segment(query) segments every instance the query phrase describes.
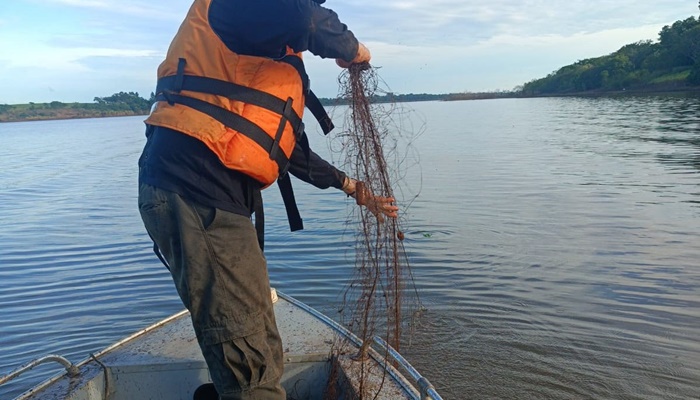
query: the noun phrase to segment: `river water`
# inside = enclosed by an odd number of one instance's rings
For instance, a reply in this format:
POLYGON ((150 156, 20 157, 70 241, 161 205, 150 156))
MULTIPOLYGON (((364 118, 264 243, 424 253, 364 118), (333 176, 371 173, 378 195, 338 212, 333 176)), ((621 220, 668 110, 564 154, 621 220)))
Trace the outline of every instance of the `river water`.
MULTIPOLYGON (((683 95, 593 98, 562 98, 410 103, 394 114, 411 146, 395 163, 401 217, 415 288, 426 310, 416 318, 401 352, 449 399, 700 399, 700 95, 683 95)), ((55 352, 76 361, 182 308, 168 275, 153 254, 136 209, 136 161, 144 142, 142 117, 0 123, 0 375, 36 357, 55 352)), ((321 191, 298 182, 295 187, 306 230, 290 234, 275 188, 265 193, 267 216, 267 256, 273 286, 332 316, 340 305, 340 294, 352 273, 352 229, 347 222, 353 206, 338 190, 321 191)), ((22 378, 0 387, 0 399, 10 398, 58 371, 44 365, 22 378)), ((312 148, 337 162, 337 141, 311 133, 312 148)), ((343 108, 334 111, 342 121, 343 108)))

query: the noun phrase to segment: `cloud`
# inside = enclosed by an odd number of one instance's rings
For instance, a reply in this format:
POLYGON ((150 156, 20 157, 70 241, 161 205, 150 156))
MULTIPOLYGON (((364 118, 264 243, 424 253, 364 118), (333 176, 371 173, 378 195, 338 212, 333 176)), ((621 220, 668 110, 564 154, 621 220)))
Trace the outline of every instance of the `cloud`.
MULTIPOLYGON (((546 34, 527 36, 500 34, 473 43, 428 45, 395 44, 380 42, 366 42, 373 55, 372 64, 381 67, 379 73, 385 80, 389 90, 400 93, 444 93, 470 91, 508 90, 534 79, 543 77, 561 67, 583 59, 609 54, 630 43, 655 37, 659 29, 657 24, 633 28, 620 28, 588 33, 580 32, 568 35, 546 34)), ((337 94, 336 78, 338 71, 330 69, 328 61, 306 58, 317 93, 328 98, 337 94)))
MULTIPOLYGON (((697 2, 685 0, 586 0, 553 1, 549 0, 492 0, 488 2, 473 0, 337 0, 324 3, 336 12, 361 41, 369 45, 375 65, 382 67, 380 73, 392 91, 400 93, 437 93, 507 89, 545 75, 577 60, 609 54, 626 44, 656 37, 663 25, 697 14, 697 2)), ((16 89, 24 100, 29 93, 39 96, 28 101, 72 100, 64 97, 71 93, 78 97, 72 101, 89 101, 95 96, 122 90, 150 93, 155 70, 193 0, 26 0, 3 5, 3 11, 8 10, 0 19, 0 87, 9 88, 1 95, 10 97, 16 89), (33 79, 26 78, 30 70, 33 79)), ((324 60, 307 55, 307 65, 316 93, 324 97, 336 96, 338 70, 332 60, 324 60)))
POLYGON ((99 8, 108 8, 108 2, 103 0, 49 0, 46 2, 60 4, 80 7, 99 8))
MULTIPOLYGON (((527 36, 508 34, 501 34, 492 36, 473 43, 460 44, 415 45, 378 42, 367 42, 374 55, 374 62, 381 62, 386 64, 415 65, 423 64, 427 59, 431 63, 439 62, 449 64, 452 60, 472 57, 500 55, 502 56, 526 54, 536 52, 572 49, 564 53, 575 53, 580 54, 582 58, 593 57, 611 53, 626 44, 655 37, 659 29, 658 25, 642 26, 643 27, 611 29, 597 32, 580 32, 568 35, 552 34, 546 34, 527 36)), ((521 61, 514 57, 513 62, 521 61)), ((454 67, 463 67, 463 63, 454 67)))
POLYGON ((451 0, 418 1, 413 0, 388 0, 380 2, 357 1, 335 5, 340 16, 357 36, 366 40, 413 44, 449 44, 470 43, 501 35, 527 36, 542 35, 569 35, 580 32, 597 32, 617 28, 629 28, 653 24, 663 24, 697 13, 697 4, 686 0, 668 0, 646 1, 619 0, 614 2, 574 0, 564 1, 527 0, 519 1, 493 0, 486 2, 479 1, 451 0))
POLYGON ((136 49, 112 47, 65 47, 53 46, 35 38, 23 36, 12 36, 6 35, 0 45, 0 58, 5 68, 23 68, 32 67, 76 72, 89 70, 80 60, 92 57, 122 57, 120 58, 162 56, 163 50, 136 49))
POLYGON ((4 65, 0 61, 0 87, 4 88, 0 93, 0 104, 5 103, 49 102, 54 100, 68 102, 91 102, 95 96, 105 96, 122 91, 137 91, 145 97, 155 88, 156 70, 162 59, 162 55, 154 56, 147 52, 134 52, 117 49, 101 48, 103 49, 81 49, 55 65, 52 61, 41 66, 41 62, 29 62, 22 65, 4 65))
POLYGON ((145 2, 141 0, 121 0, 117 1, 109 0, 40 0, 42 3, 79 8, 90 9, 98 11, 102 13, 134 15, 141 18, 154 19, 181 20, 191 1, 187 0, 157 1, 153 1, 145 2))

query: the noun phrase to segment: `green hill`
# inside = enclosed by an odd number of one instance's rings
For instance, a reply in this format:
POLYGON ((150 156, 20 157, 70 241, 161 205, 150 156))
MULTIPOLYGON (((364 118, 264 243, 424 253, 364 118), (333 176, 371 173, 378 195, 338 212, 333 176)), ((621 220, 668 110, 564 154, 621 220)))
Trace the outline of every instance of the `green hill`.
MULTIPOLYGON (((658 41, 643 41, 627 45, 609 55, 581 60, 573 64, 565 66, 543 78, 531 81, 512 91, 482 93, 420 94, 401 94, 389 93, 372 98, 376 102, 402 102, 444 100, 461 100, 584 94, 602 94, 620 91, 635 92, 648 92, 668 90, 700 90, 700 18, 691 17, 684 20, 680 20, 669 26, 664 26, 660 32, 658 41)), ((149 100, 140 97, 137 92, 120 92, 107 97, 95 97, 94 103, 64 103, 60 102, 19 104, 15 105, 0 104, 0 122, 138 115, 147 115, 154 100, 154 93, 149 100)), ((321 101, 326 105, 345 104, 343 99, 325 99, 321 101)))
POLYGON ((634 91, 667 90, 681 90, 700 86, 700 18, 691 17, 665 27, 660 31, 658 41, 643 41, 627 45, 610 55, 582 60, 570 65, 563 67, 544 78, 534 80, 523 85, 522 94, 528 96, 605 92, 628 90, 634 91))
POLYGON ((143 115, 148 114, 152 103, 153 99, 148 100, 140 97, 137 92, 120 92, 107 97, 95 97, 94 103, 64 103, 56 101, 49 103, 35 103, 11 105, 0 104, 0 122, 26 121, 37 120, 85 118, 143 115))

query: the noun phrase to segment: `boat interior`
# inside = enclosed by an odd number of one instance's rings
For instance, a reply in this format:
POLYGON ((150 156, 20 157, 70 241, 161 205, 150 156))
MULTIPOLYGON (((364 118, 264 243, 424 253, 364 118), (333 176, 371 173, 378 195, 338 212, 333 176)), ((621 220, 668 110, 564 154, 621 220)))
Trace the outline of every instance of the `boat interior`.
MULTIPOLYGON (((17 399, 116 400, 153 399, 217 399, 206 364, 202 356, 187 312, 183 311, 137 333, 91 357, 77 365, 79 372, 73 374, 66 372, 53 378, 22 395, 17 399)), ((290 297, 281 294, 275 304, 275 311, 279 330, 282 337, 285 360, 285 370, 282 382, 289 399, 307 400, 372 398, 377 399, 416 399, 427 398, 423 389, 423 396, 414 384, 425 382, 412 382, 395 368, 396 361, 387 364, 385 356, 372 347, 364 358, 358 356, 357 337, 344 335, 351 334, 323 315, 290 297), (338 346, 346 346, 340 352, 338 346)))

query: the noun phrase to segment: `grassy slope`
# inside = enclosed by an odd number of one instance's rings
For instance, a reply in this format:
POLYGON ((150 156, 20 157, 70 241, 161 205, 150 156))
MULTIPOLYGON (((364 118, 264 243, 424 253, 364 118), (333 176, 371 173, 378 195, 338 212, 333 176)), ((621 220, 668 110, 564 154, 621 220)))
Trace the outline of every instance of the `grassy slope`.
POLYGON ((107 117, 122 116, 141 115, 144 113, 137 113, 131 110, 97 108, 94 104, 84 103, 76 103, 64 104, 60 106, 52 106, 51 103, 35 103, 31 104, 5 105, 0 105, 0 122, 28 121, 41 120, 64 119, 86 118, 107 117))

